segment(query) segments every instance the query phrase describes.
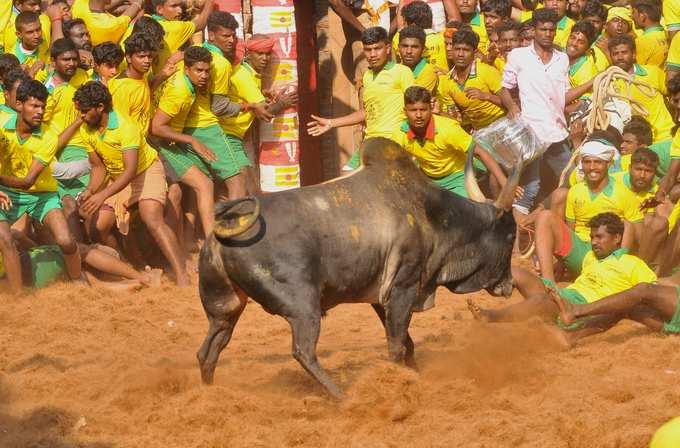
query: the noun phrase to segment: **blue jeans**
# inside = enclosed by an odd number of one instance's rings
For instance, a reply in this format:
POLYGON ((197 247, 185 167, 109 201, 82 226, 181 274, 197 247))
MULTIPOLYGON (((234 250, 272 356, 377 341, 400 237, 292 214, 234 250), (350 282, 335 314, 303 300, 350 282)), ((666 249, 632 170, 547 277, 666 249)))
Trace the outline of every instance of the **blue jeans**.
POLYGON ((559 179, 562 172, 569 162, 571 155, 571 147, 569 139, 551 144, 542 156, 532 162, 524 168, 520 181, 520 185, 524 188, 524 194, 520 198, 515 200, 513 207, 524 214, 528 214, 533 208, 540 192, 545 196, 549 195, 558 185, 559 179))

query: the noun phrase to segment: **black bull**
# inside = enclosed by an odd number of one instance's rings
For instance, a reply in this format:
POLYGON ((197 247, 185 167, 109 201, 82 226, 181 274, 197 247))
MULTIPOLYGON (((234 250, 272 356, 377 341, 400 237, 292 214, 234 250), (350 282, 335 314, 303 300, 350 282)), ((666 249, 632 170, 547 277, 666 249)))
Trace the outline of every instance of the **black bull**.
MULTIPOLYGON (((335 397, 342 393, 318 363, 316 352, 321 317, 329 309, 341 303, 371 303, 384 325, 391 359, 413 365, 414 346, 408 330, 412 314, 441 285, 456 293, 466 293, 486 289, 494 295, 509 295, 511 289, 510 259, 516 229, 510 206, 521 167, 516 168, 495 204, 469 201, 437 186, 424 176, 401 147, 387 139, 376 138, 366 140, 363 149, 363 168, 354 174, 328 183, 264 196, 223 203, 217 206, 215 230, 202 247, 199 260, 200 294, 209 322, 208 333, 197 355, 203 381, 211 384, 220 353, 228 343, 249 296, 270 313, 283 316, 291 326, 293 337, 293 357, 335 397)), ((478 201, 480 192, 471 175, 471 155, 466 166, 466 183, 478 201)))

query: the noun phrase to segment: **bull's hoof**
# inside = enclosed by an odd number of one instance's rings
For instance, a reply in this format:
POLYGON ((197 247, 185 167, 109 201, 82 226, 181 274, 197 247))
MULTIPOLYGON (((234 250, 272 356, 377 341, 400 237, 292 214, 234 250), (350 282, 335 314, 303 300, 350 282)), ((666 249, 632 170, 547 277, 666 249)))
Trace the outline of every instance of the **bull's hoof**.
POLYGON ((212 385, 214 381, 214 367, 211 371, 211 369, 207 369, 202 366, 201 367, 201 379, 203 384, 207 386, 212 385))

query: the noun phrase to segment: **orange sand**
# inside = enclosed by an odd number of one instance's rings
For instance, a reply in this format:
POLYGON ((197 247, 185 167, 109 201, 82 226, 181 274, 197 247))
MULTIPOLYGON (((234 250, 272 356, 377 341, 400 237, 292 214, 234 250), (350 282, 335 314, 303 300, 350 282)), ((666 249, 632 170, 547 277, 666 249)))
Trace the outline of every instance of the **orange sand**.
MULTIPOLYGON (((319 359, 349 396, 341 403, 332 402, 290 356, 290 332, 284 320, 267 314, 256 303, 249 303, 217 368, 214 387, 202 387, 194 355, 208 327, 195 288, 183 289, 168 286, 123 296, 73 285, 60 285, 19 299, 0 296, 0 447, 276 447, 280 446, 351 447, 644 447, 657 426, 680 412, 680 338, 659 336, 627 321, 607 334, 586 340, 568 353, 556 348, 538 323, 482 325, 472 321, 462 297, 440 290, 436 309, 414 316, 411 333, 415 341, 420 374, 388 362, 382 327, 369 305, 344 305, 330 311, 322 326, 319 359)), ((480 304, 499 306, 508 303, 479 292, 480 304)))

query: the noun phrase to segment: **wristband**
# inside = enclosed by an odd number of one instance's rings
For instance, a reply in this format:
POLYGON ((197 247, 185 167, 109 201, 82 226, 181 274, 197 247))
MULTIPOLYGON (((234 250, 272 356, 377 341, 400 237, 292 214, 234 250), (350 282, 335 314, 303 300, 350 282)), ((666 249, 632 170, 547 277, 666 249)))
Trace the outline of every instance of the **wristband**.
POLYGON ((57 17, 53 19, 51 19, 52 24, 53 23, 58 21, 62 21, 63 20, 63 16, 59 16, 61 17, 57 17))

